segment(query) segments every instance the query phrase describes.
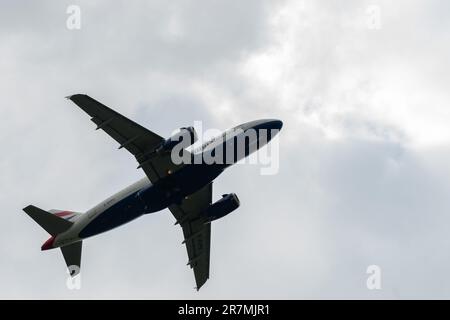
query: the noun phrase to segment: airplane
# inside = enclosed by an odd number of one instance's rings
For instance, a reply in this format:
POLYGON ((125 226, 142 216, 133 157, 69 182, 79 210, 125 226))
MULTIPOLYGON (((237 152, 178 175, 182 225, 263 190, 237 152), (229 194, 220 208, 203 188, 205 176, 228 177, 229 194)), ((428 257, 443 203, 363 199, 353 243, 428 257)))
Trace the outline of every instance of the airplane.
POLYGON ((212 181, 221 174, 226 168, 239 161, 269 142, 282 128, 282 121, 274 119, 267 119, 248 122, 227 130, 220 136, 207 141, 199 147, 193 148, 198 138, 193 127, 181 128, 177 133, 166 139, 143 127, 85 94, 76 94, 67 97, 90 116, 99 129, 104 131, 120 144, 119 149, 127 149, 136 159, 146 176, 128 187, 110 197, 84 213, 55 209, 46 211, 30 204, 22 210, 52 236, 42 245, 41 250, 60 248, 71 276, 77 276, 80 271, 83 240, 118 227, 141 216, 168 208, 176 219, 176 225, 181 225, 188 256, 188 265, 193 269, 197 292, 209 278, 210 259, 211 223, 232 212, 241 205, 236 193, 224 194, 217 202, 212 202, 212 181), (187 161, 174 161, 174 148, 180 148, 187 161), (208 155, 227 161, 216 161, 212 163, 197 160, 208 155), (244 141, 243 152, 237 152, 237 141, 244 141), (246 133, 256 132, 256 135, 246 133))

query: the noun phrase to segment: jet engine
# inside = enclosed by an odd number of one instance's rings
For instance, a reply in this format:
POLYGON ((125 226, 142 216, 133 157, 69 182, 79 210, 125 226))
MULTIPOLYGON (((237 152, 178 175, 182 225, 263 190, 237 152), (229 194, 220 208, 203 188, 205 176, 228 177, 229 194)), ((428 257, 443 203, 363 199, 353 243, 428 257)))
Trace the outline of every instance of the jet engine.
POLYGON ((159 152, 169 152, 179 143, 183 143, 183 148, 185 148, 195 143, 198 139, 195 129, 191 126, 192 127, 186 127, 180 128, 180 130, 169 138, 163 142, 157 150, 159 152))
POLYGON ((221 199, 212 204, 206 209, 205 214, 209 222, 216 220, 223 217, 228 214, 235 210, 240 206, 240 202, 236 194, 233 193, 229 194, 224 194, 221 199))

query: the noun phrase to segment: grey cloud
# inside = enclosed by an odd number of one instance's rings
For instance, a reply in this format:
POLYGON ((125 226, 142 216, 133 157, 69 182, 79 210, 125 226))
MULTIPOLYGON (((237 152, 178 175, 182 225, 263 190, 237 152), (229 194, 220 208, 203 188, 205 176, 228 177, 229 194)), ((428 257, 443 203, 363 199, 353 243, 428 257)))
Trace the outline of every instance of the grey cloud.
POLYGON ((2 96, 0 138, 4 151, 0 159, 0 197, 4 222, 0 227, 0 277, 2 298, 400 298, 448 298, 448 227, 449 157, 447 136, 434 144, 418 145, 407 115, 413 115, 422 135, 426 135, 421 116, 437 123, 446 119, 446 68, 445 23, 440 20, 442 2, 420 3, 379 1, 383 16, 383 29, 373 33, 364 28, 365 3, 354 1, 339 5, 331 1, 308 3, 300 10, 294 2, 225 1, 185 2, 168 5, 164 2, 82 2, 82 30, 70 31, 65 28, 65 9, 70 2, 29 2, 27 11, 13 1, 1 3, 0 92, 2 96), (193 289, 192 271, 185 267, 187 257, 180 232, 168 210, 142 218, 116 230, 85 242, 81 291, 67 291, 65 267, 59 251, 41 253, 39 247, 48 235, 20 210, 30 202, 47 209, 54 208, 82 211, 143 176, 130 155, 117 149, 116 143, 103 133, 94 131, 88 117, 62 97, 81 91, 89 94, 163 136, 198 119, 208 126, 224 128, 255 118, 278 117, 286 123, 280 136, 280 174, 261 177, 259 166, 237 166, 225 172, 214 186, 214 196, 235 191, 242 201, 241 209, 212 225, 211 278, 198 294, 193 289), (365 286, 367 265, 376 264, 382 268, 383 290, 370 292, 365 286), (392 114, 400 97, 406 97, 407 113, 392 114), (401 87, 402 81, 424 84, 418 98, 411 89, 414 85, 401 87), (285 4, 287 15, 276 24, 275 19, 285 4), (247 67, 254 57, 264 59, 253 69, 247 67), (428 101, 429 112, 422 113, 422 99, 428 101), (341 132, 338 137, 327 137, 326 130, 341 132), (282 56, 286 46, 295 54, 282 56))

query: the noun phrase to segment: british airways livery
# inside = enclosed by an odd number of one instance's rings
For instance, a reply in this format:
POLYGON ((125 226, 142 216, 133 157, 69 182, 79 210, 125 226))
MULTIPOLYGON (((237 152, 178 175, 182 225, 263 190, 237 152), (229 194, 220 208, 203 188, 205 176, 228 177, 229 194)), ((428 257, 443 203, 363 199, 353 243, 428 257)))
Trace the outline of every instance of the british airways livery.
POLYGON ((197 141, 197 135, 193 127, 183 128, 166 140, 83 93, 67 97, 88 114, 93 122, 120 144, 119 149, 125 148, 134 156, 147 176, 102 202, 85 213, 59 210, 46 211, 30 204, 23 210, 52 236, 42 245, 41 250, 60 248, 72 276, 76 276, 80 271, 82 244, 84 239, 112 229, 146 214, 155 212, 168 208, 174 216, 177 224, 181 226, 188 255, 188 265, 194 270, 197 291, 209 278, 211 222, 223 217, 238 208, 240 204, 238 197, 233 193, 224 195, 216 202, 212 203, 212 183, 226 168, 247 156, 269 142, 281 129, 282 121, 273 119, 257 120, 242 124, 226 131, 220 136, 212 139, 197 147, 193 144, 197 141))

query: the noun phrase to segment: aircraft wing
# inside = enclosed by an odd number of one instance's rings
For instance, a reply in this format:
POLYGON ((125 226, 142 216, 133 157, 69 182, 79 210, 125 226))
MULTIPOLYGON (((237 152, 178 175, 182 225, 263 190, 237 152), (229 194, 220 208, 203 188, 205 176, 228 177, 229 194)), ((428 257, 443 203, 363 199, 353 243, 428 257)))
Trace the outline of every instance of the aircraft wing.
POLYGON ((172 205, 168 207, 177 220, 177 224, 181 225, 184 236, 183 242, 186 246, 188 255, 188 263, 194 272, 196 282, 197 290, 206 282, 209 277, 210 255, 210 248, 211 226, 202 215, 203 211, 211 204, 212 198, 212 182, 210 184, 190 196, 179 205, 172 205))
POLYGON ((164 140, 162 137, 145 128, 113 110, 92 98, 87 95, 81 94, 75 94, 66 98, 72 101, 88 114, 93 122, 97 125, 97 129, 101 129, 109 135, 120 144, 119 149, 124 148, 134 155, 139 164, 138 168, 142 168, 152 183, 154 183, 166 175, 169 170, 173 172, 177 170, 179 166, 175 165, 171 160, 170 153, 155 154, 155 150, 164 140))

